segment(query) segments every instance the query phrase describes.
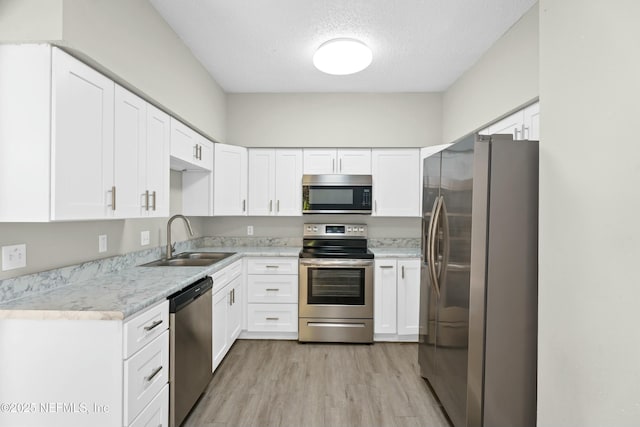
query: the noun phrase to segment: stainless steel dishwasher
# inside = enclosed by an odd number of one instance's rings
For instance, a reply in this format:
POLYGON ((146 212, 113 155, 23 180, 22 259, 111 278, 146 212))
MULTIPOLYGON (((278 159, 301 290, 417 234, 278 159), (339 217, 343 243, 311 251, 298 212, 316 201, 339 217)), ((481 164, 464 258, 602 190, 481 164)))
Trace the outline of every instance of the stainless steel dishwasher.
POLYGON ((176 427, 180 426, 212 378, 212 287, 213 281, 211 277, 207 277, 168 297, 170 304, 170 400, 169 423, 170 427, 176 427))

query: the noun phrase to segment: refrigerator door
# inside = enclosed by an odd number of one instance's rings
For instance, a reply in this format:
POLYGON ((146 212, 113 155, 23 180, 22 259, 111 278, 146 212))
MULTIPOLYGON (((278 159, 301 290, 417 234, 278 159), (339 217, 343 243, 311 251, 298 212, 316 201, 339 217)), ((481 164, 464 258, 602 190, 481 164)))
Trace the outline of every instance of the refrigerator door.
POLYGON ((435 364, 437 371, 438 380, 432 385, 451 420, 454 426, 463 426, 467 424, 466 410, 469 321, 469 308, 472 204, 475 136, 470 136, 442 152, 440 193, 442 198, 441 220, 437 221, 438 228, 433 230, 438 240, 436 257, 439 271, 439 283, 440 296, 437 306, 435 364))
POLYGON ((436 346, 435 328, 437 311, 437 295, 432 283, 428 265, 430 236, 429 231, 432 224, 432 216, 440 195, 441 153, 436 153, 424 160, 423 177, 423 194, 421 246, 422 250, 420 303, 419 350, 418 354, 421 376, 429 380, 432 385, 436 382, 435 352, 436 346))

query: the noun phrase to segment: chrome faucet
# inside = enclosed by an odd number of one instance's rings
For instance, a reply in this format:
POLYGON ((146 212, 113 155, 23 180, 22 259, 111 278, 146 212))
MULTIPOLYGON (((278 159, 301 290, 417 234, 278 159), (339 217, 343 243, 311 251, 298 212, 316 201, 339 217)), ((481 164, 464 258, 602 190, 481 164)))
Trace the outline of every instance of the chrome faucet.
POLYGON ((173 254, 175 250, 175 242, 173 245, 171 242, 171 224, 176 218, 180 218, 184 220, 186 224, 190 236, 193 236, 193 231, 191 227, 190 221, 184 215, 178 214, 173 216, 168 220, 167 227, 167 237, 166 258, 168 259, 172 258, 173 254))

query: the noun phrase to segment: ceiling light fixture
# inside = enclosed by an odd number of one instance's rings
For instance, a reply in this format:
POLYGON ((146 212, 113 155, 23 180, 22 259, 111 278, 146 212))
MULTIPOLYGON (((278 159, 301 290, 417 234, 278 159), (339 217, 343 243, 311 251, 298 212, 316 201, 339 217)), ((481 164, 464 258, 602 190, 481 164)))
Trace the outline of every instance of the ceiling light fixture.
POLYGON ((316 68, 325 73, 335 75, 344 75, 353 74, 363 70, 371 64, 372 60, 372 51, 368 46, 358 40, 347 38, 339 38, 330 40, 324 43, 318 48, 313 57, 313 62, 316 68))

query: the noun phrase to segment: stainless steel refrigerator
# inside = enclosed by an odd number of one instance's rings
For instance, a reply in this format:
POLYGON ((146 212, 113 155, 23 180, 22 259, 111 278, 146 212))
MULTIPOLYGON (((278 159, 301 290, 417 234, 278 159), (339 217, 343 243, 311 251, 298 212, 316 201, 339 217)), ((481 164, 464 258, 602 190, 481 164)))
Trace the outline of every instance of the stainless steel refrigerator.
POLYGON ((425 159, 423 179, 422 263, 419 345, 419 363, 422 376, 428 381, 454 426, 534 426, 536 422, 537 276, 538 188, 538 141, 515 141, 508 135, 478 136, 474 134, 425 159))

